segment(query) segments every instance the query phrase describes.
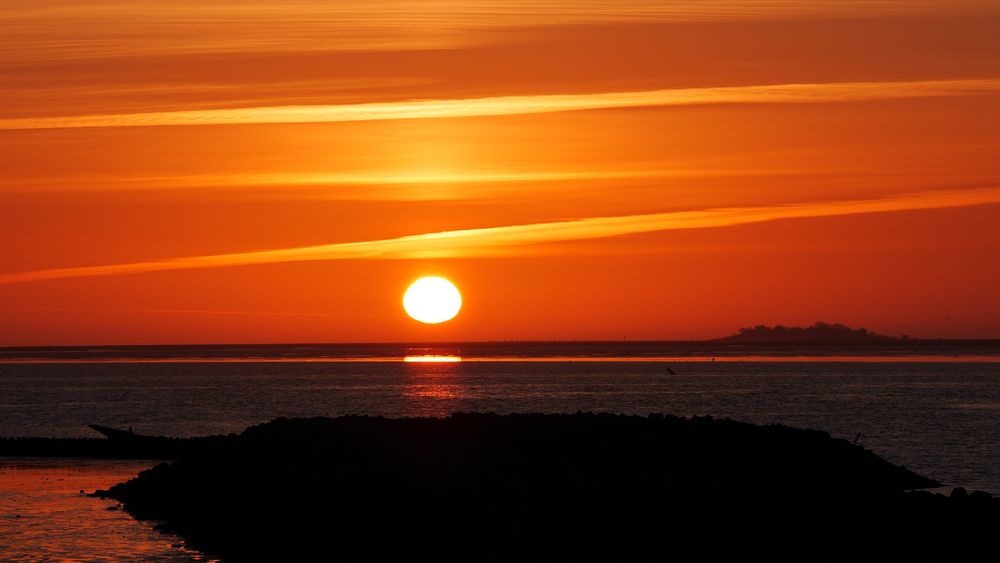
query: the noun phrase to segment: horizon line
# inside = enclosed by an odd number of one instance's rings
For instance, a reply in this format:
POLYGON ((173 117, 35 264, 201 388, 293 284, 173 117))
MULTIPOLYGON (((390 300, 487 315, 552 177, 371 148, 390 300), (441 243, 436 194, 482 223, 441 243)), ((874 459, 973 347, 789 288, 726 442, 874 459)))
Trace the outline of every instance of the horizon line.
MULTIPOLYGON (((249 347, 332 346, 435 346, 458 345, 502 344, 677 344, 721 343, 735 334, 711 338, 669 339, 658 338, 590 339, 526 339, 454 340, 370 341, 304 342, 243 342, 177 343, 136 344, 52 344, 30 345, 0 345, 0 350, 43 349, 61 348, 66 349, 95 348, 102 349, 125 348, 249 347)), ((861 346, 895 344, 934 343, 991 343, 1000 344, 1000 336, 959 338, 939 337, 892 336, 876 334, 876 336, 891 339, 886 341, 858 342, 837 341, 767 342, 760 341, 731 343, 735 346, 795 346, 820 344, 834 346, 861 346)))

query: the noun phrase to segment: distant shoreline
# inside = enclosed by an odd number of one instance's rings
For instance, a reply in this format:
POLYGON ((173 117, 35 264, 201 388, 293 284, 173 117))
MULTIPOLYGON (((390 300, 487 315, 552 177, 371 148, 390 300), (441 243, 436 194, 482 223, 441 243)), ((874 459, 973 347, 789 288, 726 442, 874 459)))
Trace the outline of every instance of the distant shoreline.
POLYGON ((697 361, 848 361, 927 362, 1000 362, 1000 340, 939 340, 897 339, 868 342, 741 342, 723 339, 693 341, 567 341, 360 343, 310 344, 232 344, 91 346, 0 347, 0 364, 41 363, 128 362, 392 362, 413 358, 455 357, 465 361, 548 361, 648 361, 674 362, 697 361))
MULTIPOLYGON (((816 355, 812 356, 731 356, 703 357, 546 357, 540 358, 518 357, 491 358, 471 357, 467 358, 455 357, 454 363, 567 363, 579 362, 602 363, 748 363, 794 363, 798 362, 831 363, 1000 363, 1000 356, 967 356, 963 355, 947 356, 831 356, 816 355)), ((343 363, 347 364, 358 363, 408 363, 412 361, 405 357, 367 358, 273 358, 249 357, 244 358, 131 358, 73 359, 52 359, 42 358, 8 359, 0 360, 0 365, 117 364, 149 364, 250 363, 343 363)))
MULTIPOLYGON (((308 342, 271 342, 241 343, 227 342, 187 344, 183 343, 131 344, 83 344, 61 345, 12 345, 0 346, 0 351, 10 350, 71 349, 185 348, 213 348, 300 347, 433 346, 464 345, 488 346, 521 345, 645 345, 655 344, 664 345, 700 345, 743 344, 726 337, 706 339, 555 339, 531 340, 476 340, 454 341, 450 340, 382 341, 308 342)), ((1000 345, 1000 338, 904 338, 888 337, 887 341, 855 342, 831 341, 811 341, 782 343, 790 345, 808 344, 860 346, 871 345, 901 344, 905 345, 942 344, 975 345, 1000 345)), ((753 342, 753 344, 783 344, 775 343, 753 342)))

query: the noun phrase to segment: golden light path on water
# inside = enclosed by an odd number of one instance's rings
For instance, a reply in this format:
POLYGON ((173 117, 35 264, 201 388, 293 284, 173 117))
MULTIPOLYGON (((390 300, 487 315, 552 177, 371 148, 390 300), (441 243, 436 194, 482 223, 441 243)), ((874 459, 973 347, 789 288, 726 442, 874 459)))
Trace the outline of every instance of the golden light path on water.
POLYGON ((463 361, 462 357, 449 355, 419 355, 415 356, 407 356, 402 360, 407 363, 457 363, 463 361))

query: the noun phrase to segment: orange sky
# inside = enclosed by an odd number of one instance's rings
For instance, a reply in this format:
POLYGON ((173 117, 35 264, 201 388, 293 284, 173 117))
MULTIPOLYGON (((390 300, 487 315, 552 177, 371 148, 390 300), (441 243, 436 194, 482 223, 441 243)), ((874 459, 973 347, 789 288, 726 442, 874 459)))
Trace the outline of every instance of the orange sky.
POLYGON ((0 11, 0 345, 535 339, 683 339, 721 336, 747 325, 836 322, 922 337, 1000 337, 1000 23, 1000 8, 988 0, 916 1, 494 1, 110 1, 88 6, 72 0, 11 0, 0 11), (448 276, 462 289, 466 306, 454 322, 424 326, 404 316, 401 294, 415 277, 432 274, 448 276))

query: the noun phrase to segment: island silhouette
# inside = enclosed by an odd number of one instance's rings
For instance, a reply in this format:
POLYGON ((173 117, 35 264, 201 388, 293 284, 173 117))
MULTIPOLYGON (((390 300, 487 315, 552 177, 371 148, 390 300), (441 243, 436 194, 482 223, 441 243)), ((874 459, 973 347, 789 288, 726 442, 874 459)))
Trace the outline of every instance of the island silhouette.
POLYGON ((772 326, 760 325, 740 329, 736 334, 718 339, 718 342, 736 344, 801 344, 818 345, 891 343, 911 340, 907 335, 900 338, 887 336, 875 333, 863 328, 854 329, 848 326, 836 323, 817 322, 811 326, 805 327, 788 327, 781 325, 772 326))

